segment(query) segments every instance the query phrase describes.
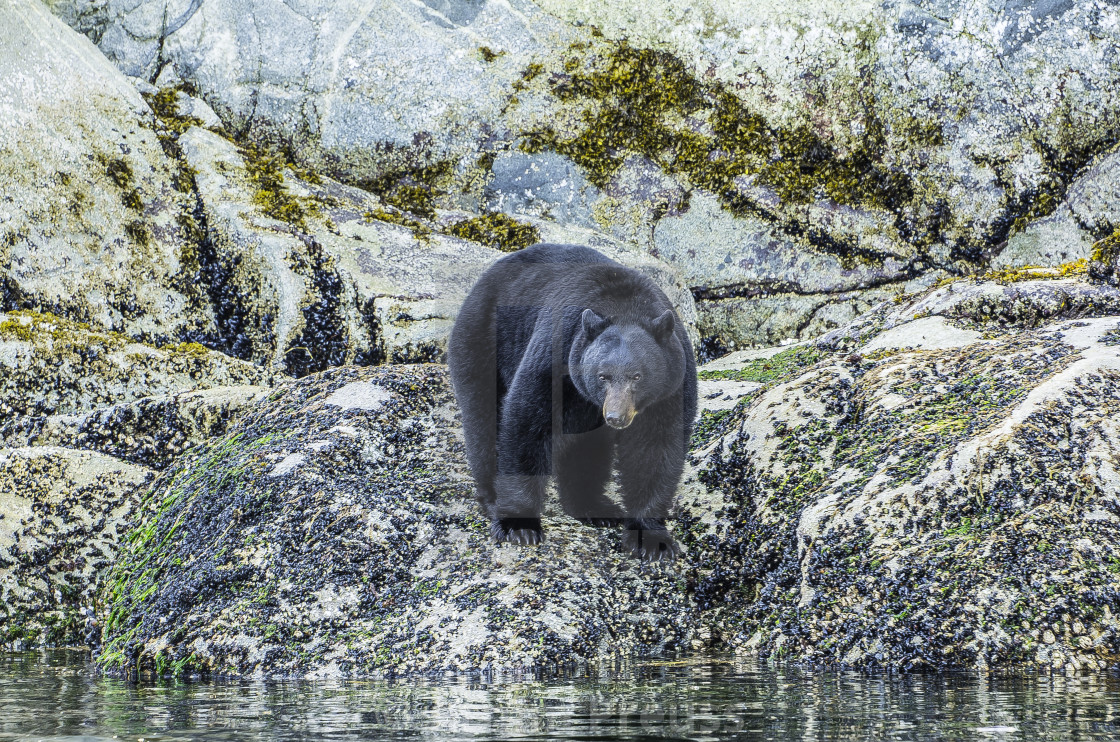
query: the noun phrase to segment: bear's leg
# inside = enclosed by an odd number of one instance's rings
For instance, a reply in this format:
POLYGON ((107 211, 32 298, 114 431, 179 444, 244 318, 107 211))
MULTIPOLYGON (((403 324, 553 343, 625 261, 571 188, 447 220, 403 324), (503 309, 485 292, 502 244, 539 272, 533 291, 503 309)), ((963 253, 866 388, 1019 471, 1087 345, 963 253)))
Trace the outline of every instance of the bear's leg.
POLYGON ((673 425, 671 420, 659 420, 647 411, 645 420, 636 421, 620 438, 617 450, 620 489, 627 515, 625 526, 624 543, 635 555, 647 560, 673 560, 681 550, 666 527, 665 520, 671 508, 683 470, 686 449, 679 424, 673 425))
POLYGON ((613 442, 610 436, 610 430, 604 425, 592 431, 565 436, 562 444, 556 453, 556 476, 560 501, 565 513, 588 525, 599 527, 616 526, 622 522, 624 513, 620 507, 605 494, 606 487, 610 477, 613 454, 613 442))
POLYGON ((495 479, 497 472, 497 437, 500 402, 505 393, 497 367, 493 320, 487 317, 484 307, 463 308, 463 327, 457 324, 449 340, 448 361, 456 398, 460 406, 466 456, 476 484, 476 498, 483 510, 488 511, 496 500, 495 479))
POLYGON ((488 511, 492 524, 492 533, 497 542, 536 544, 542 540, 541 516, 548 477, 551 471, 551 394, 546 384, 542 390, 539 384, 527 384, 520 373, 511 385, 502 407, 502 416, 497 438, 497 455, 498 469, 495 481, 496 499, 488 511))

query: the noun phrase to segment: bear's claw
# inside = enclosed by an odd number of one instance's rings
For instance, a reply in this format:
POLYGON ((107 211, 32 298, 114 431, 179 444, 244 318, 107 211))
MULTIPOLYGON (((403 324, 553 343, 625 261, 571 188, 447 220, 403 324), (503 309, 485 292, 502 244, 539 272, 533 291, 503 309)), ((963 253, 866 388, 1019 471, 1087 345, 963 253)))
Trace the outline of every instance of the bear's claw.
POLYGON ((522 545, 535 545, 541 543, 543 536, 540 518, 504 518, 492 521, 491 532, 497 543, 505 542, 522 545))
POLYGON ((680 547, 662 523, 629 523, 623 535, 623 543, 635 556, 640 558, 644 561, 659 561, 672 562, 681 552, 680 547))
POLYGON ((618 517, 591 517, 587 518, 577 518, 578 521, 587 526, 600 528, 613 527, 619 526, 623 523, 623 519, 618 517))

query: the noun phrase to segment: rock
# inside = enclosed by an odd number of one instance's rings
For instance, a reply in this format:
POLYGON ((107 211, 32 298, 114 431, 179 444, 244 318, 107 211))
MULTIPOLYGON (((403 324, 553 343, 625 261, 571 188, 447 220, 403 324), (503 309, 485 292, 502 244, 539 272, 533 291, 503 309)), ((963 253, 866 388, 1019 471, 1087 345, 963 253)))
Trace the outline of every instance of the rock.
POLYGON ((632 652, 659 653, 690 646, 694 628, 679 566, 644 566, 625 553, 617 530, 588 528, 552 509, 545 516, 546 542, 535 548, 496 547, 473 499, 473 487, 463 457, 458 416, 443 367, 419 365, 334 369, 288 384, 265 407, 164 474, 105 595, 108 621, 99 663, 110 672, 172 668, 181 673, 306 677, 419 674, 444 671, 541 672, 586 668, 632 652))
POLYGON ((684 279, 693 289, 701 315, 701 335, 712 340, 723 350, 774 344, 786 339, 811 337, 843 324, 893 293, 900 292, 909 276, 907 265, 892 257, 880 263, 850 263, 782 233, 780 226, 757 217, 740 217, 727 210, 713 197, 696 194, 691 197, 687 211, 660 219, 653 231, 652 254, 681 270, 684 279))
POLYGON ((209 298, 197 283, 198 263, 184 221, 190 213, 175 164, 168 159, 150 126, 151 112, 134 87, 89 41, 52 16, 43 5, 31 0, 17 0, 0 7, 0 116, 6 123, 0 132, 0 176, 5 184, 0 210, 0 309, 34 309, 49 311, 157 344, 209 338, 216 330, 209 298))
POLYGON ((727 412, 705 412, 694 452, 696 479, 680 497, 717 508, 704 519, 700 505, 678 513, 694 572, 689 578, 703 621, 741 652, 831 664, 900 668, 1003 668, 1038 663, 1064 670, 1117 667, 1120 600, 1113 571, 1120 556, 1120 476, 1112 453, 1120 442, 1120 311, 1111 288, 1066 280, 1017 284, 955 284, 882 307, 819 342, 709 373, 727 379, 774 378, 727 412), (976 323, 985 334, 951 329, 970 313, 970 296, 990 297, 976 323), (1085 644, 1059 627, 1075 625, 1097 640, 1085 644), (863 347, 857 354, 835 339, 858 338, 863 347), (906 341, 924 333, 921 344, 906 341), (949 298, 963 289, 963 301, 949 298))
MULTIPOLYGON (((958 275, 999 268, 1080 260, 1116 208, 1113 180, 1120 72, 1113 50, 1120 41, 1120 9, 1106 4, 1031 3, 1015 5, 880 3, 808 3, 747 9, 708 0, 686 7, 670 3, 500 2, 386 3, 372 9, 352 3, 279 6, 248 15, 228 0, 156 0, 110 6, 89 29, 104 52, 128 73, 192 89, 244 143, 279 145, 299 164, 380 192, 420 188, 440 207, 477 212, 480 207, 600 231, 647 249, 694 277, 707 346, 723 350, 832 330, 883 297, 887 286, 944 271, 958 275), (735 320, 760 291, 767 297, 746 323, 735 320), (776 306, 793 314, 787 322, 764 319, 776 306), (719 269, 729 252, 742 273, 719 269)), ((74 21, 74 3, 63 3, 58 13, 74 21)))
POLYGON ((978 326, 993 325, 1037 326, 1051 319, 1101 316, 1120 313, 1120 290, 1093 285, 1077 278, 1035 280, 1015 280, 1005 283, 969 281, 955 282, 928 292, 917 301, 906 303, 888 314, 886 320, 888 327, 898 322, 929 315, 937 315, 973 323, 978 326))
MULTIPOLYGON (((454 235, 462 225, 480 220, 470 213, 435 210, 426 217, 397 210, 368 192, 313 174, 284 170, 242 150, 220 135, 195 127, 185 132, 178 141, 186 163, 194 172, 217 269, 224 278, 225 311, 243 344, 231 350, 261 363, 299 375, 349 361, 363 363, 387 360, 396 363, 442 359, 457 309, 476 278, 503 252, 454 235)), ((561 226, 543 220, 523 219, 520 223, 540 240, 586 244, 650 275, 675 302, 687 327, 694 328, 697 319, 691 294, 672 269, 638 250, 589 229, 561 226)))
POLYGON ((270 393, 269 388, 247 385, 207 389, 150 397, 100 408, 88 413, 19 418, 0 427, 0 436, 5 437, 7 446, 55 446, 98 451, 126 461, 159 470, 166 467, 185 451, 211 438, 223 435, 238 417, 270 393))
POLYGON ((943 315, 922 317, 909 322, 894 325, 876 335, 857 351, 864 355, 881 350, 910 348, 924 350, 940 350, 964 347, 981 341, 983 336, 980 332, 951 325, 943 315))
POLYGON ((102 578, 115 557, 125 524, 138 506, 144 485, 152 478, 149 470, 102 455, 56 447, 0 448, 0 641, 7 650, 24 650, 39 646, 97 644, 101 633, 95 611, 102 578))
POLYGON ((1120 153, 1114 153, 1102 158, 1085 172, 1070 188, 1067 199, 1070 209, 1080 223, 1093 233, 1104 236, 1120 229, 1120 153))
POLYGON ((589 183, 578 168, 569 160, 553 152, 534 154, 512 151, 497 155, 491 167, 492 176, 485 187, 484 195, 486 207, 512 215, 525 215, 536 216, 564 224, 595 228, 591 207, 601 196, 600 191, 589 183))
POLYGON ((688 210, 678 215, 661 219, 654 230, 653 254, 671 264, 681 266, 684 280, 705 298, 768 296, 777 293, 837 293, 905 280, 905 266, 893 259, 882 265, 845 265, 838 256, 813 252, 812 248, 783 234, 778 226, 758 218, 741 218, 723 208, 714 197, 697 194, 690 199, 688 210))
POLYGON ((23 418, 81 413, 120 403, 128 403, 157 394, 172 394, 184 391, 243 384, 268 385, 274 377, 262 369, 195 344, 183 344, 158 348, 135 342, 120 334, 100 332, 84 325, 50 315, 24 312, 14 312, 0 316, 0 441, 12 434, 21 426, 34 423, 23 418))
POLYGON ((1120 286, 1120 228, 1112 234, 1093 245, 1093 252, 1088 267, 1088 275, 1095 280, 1107 283, 1114 287, 1120 286))
POLYGON ((501 112, 512 86, 534 54, 544 49, 542 39, 564 33, 563 25, 524 0, 511 4, 467 1, 412 3, 397 0, 372 6, 319 2, 298 6, 263 6, 248 15, 240 4, 226 0, 161 0, 114 5, 99 47, 127 73, 154 80, 162 65, 172 66, 218 112, 231 130, 246 132, 253 140, 280 138, 290 143, 304 164, 321 166, 328 161, 352 179, 377 177, 384 167, 398 167, 405 161, 433 162, 461 156, 503 129, 501 112))
POLYGON ((1007 247, 994 257, 991 262, 992 267, 998 269, 1015 268, 1029 266, 1058 266, 1091 257, 1093 240, 1089 232, 1081 227, 1068 205, 1063 204, 1051 215, 1030 223, 1023 231, 1013 234, 1008 240, 1007 247))
POLYGON ((766 296, 697 301, 700 334, 706 341, 702 349, 702 360, 708 360, 745 347, 792 342, 800 338, 812 337, 853 320, 879 303, 897 295, 898 289, 884 288, 876 290, 812 294, 776 293, 766 296))

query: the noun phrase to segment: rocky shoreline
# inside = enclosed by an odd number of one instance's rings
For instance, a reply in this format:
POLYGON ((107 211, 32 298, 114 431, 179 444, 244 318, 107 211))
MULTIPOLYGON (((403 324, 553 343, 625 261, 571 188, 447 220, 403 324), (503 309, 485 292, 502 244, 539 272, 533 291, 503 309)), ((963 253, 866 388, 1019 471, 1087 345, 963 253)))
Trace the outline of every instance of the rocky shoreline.
POLYGON ((1120 195, 1115 178, 1120 161, 1120 16, 1115 6, 868 4, 859 11, 826 2, 732 14, 730 4, 704 0, 692 16, 670 4, 515 2, 383 3, 366 15, 346 4, 271 7, 248 20, 225 0, 106 2, 16 0, 0 9, 0 211, 0 647, 91 646, 105 673, 300 677, 589 672, 627 656, 729 651, 775 659, 870 668, 1028 668, 1075 674, 1120 668, 1120 195), (701 357, 701 414, 671 527, 686 551, 674 565, 641 565, 621 550, 617 531, 589 529, 555 511, 546 513, 548 540, 538 548, 494 547, 474 507, 457 411, 442 363, 450 324, 473 279, 501 255, 538 241, 584 243, 652 277, 674 302, 701 357))

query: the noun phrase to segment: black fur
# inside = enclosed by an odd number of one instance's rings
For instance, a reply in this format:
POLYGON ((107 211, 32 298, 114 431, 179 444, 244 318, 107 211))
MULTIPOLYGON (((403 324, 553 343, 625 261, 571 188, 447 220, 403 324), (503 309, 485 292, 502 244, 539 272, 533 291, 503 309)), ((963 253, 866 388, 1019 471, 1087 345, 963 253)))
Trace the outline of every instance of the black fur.
MULTIPOLYGON (((626 544, 645 559, 673 558, 679 550, 664 525, 680 480, 697 403, 695 361, 691 344, 666 295, 647 278, 583 246, 539 244, 502 258, 483 274, 464 302, 449 341, 449 364, 454 390, 462 411, 467 455, 477 486, 477 496, 498 542, 535 543, 541 539, 540 518, 548 477, 555 475, 562 506, 567 513, 592 525, 626 524, 626 544), (609 386, 624 410, 638 410, 628 427, 619 430, 604 423, 603 409, 609 386), (618 470, 622 504, 617 504, 604 494, 613 466, 618 470)), ((611 425, 623 425, 617 418, 612 412, 611 425)))

